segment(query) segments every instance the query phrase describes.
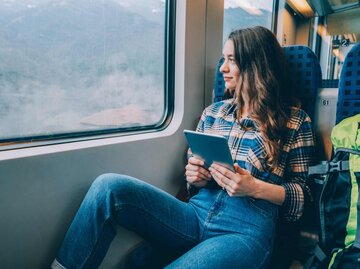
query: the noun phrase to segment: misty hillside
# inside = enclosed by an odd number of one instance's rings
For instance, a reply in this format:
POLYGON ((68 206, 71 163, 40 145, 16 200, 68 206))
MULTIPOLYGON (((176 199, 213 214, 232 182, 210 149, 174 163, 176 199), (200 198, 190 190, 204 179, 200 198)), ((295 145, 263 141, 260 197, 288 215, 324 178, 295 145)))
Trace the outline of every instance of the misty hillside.
POLYGON ((81 125, 82 119, 97 111, 126 107, 135 103, 144 111, 153 111, 144 121, 156 122, 162 113, 163 87, 164 19, 164 8, 161 9, 161 1, 156 1, 160 6, 156 11, 157 16, 151 15, 155 9, 143 10, 143 16, 136 9, 132 10, 114 1, 88 1, 84 0, 70 1, 25 0, 21 1, 4 1, 0 3, 0 82, 0 120, 2 124, 0 131, 0 138, 16 135, 22 136, 58 132, 88 129, 95 128, 81 125))
MULTIPOLYGON (((68 76, 70 68, 72 75, 80 73, 82 77, 84 72, 97 76, 107 72, 111 72, 113 68, 125 71, 130 62, 134 61, 133 68, 138 72, 149 72, 159 76, 163 71, 148 65, 162 65, 159 59, 162 55, 163 37, 158 33, 163 29, 163 24, 157 24, 137 14, 131 13, 115 3, 95 1, 91 2, 87 1, 59 1, 35 8, 29 8, 18 14, 14 13, 11 20, 3 23, 1 35, 11 47, 12 54, 9 54, 9 47, 0 46, 0 72, 11 69, 26 73, 30 70, 40 77, 63 82, 68 76)), ((9 17, 9 13, 2 16, 0 9, 0 18, 9 17)))
POLYGON ((260 25, 264 25, 262 26, 269 25, 270 27, 271 23, 272 13, 266 10, 261 9, 261 14, 257 15, 251 14, 241 8, 229 8, 225 10, 224 16, 227 18, 224 22, 224 31, 223 35, 225 40, 229 33, 233 30, 239 28, 243 28, 255 26, 260 25))
MULTIPOLYGON (((107 125, 115 126, 142 125, 157 123, 163 114, 164 86, 164 46, 165 10, 164 1, 156 0, 137 1, 128 2, 124 0, 91 1, 87 0, 10 0, 0 2, 0 123, 0 140, 7 137, 22 136, 100 129, 107 125), (136 121, 132 122, 125 118, 126 113, 130 113, 129 118, 138 115, 136 121)), ((254 16, 239 8, 225 9, 226 17, 225 32, 240 26, 264 24, 270 15, 265 10, 261 16, 254 16)))

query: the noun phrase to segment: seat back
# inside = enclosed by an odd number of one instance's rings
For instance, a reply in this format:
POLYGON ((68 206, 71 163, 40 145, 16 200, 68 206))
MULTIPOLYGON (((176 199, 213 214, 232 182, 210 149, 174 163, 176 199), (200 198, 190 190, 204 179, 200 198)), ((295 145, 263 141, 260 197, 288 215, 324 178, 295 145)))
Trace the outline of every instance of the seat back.
POLYGON ((319 87, 321 86, 321 81, 322 77, 320 65, 316 55, 314 53, 310 48, 306 46, 299 45, 297 46, 290 46, 284 47, 285 56, 286 56, 288 64, 290 77, 292 80, 292 85, 297 93, 302 105, 302 108, 313 120, 315 112, 315 105, 319 87))
POLYGON ((213 102, 217 102, 226 99, 224 98, 225 86, 225 82, 223 76, 224 75, 220 72, 220 68, 224 61, 224 59, 225 58, 221 57, 218 63, 215 74, 214 81, 214 91, 213 102))
POLYGON ((350 51, 345 58, 343 66, 341 71, 339 83, 339 88, 337 108, 336 119, 336 124, 345 118, 355 115, 360 113, 360 43, 357 43, 350 51))
MULTIPOLYGON (((300 46, 287 46, 283 48, 288 64, 290 77, 292 81, 293 86, 298 94, 302 105, 302 109, 307 112, 310 117, 314 117, 317 92, 321 84, 321 70, 319 62, 315 55, 309 47, 298 45, 300 46)), ((220 58, 215 75, 214 92, 214 102, 220 101, 224 99, 224 94, 225 86, 222 74, 219 69, 223 62, 223 58, 220 58)))

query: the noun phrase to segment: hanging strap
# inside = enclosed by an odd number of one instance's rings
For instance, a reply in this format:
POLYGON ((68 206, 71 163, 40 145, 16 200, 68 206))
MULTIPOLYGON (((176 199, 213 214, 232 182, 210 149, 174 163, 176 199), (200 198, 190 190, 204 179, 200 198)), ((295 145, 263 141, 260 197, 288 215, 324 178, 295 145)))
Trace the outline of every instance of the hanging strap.
POLYGON ((321 262, 325 260, 326 259, 326 255, 320 247, 318 244, 315 248, 314 253, 314 254, 319 261, 321 262))
MULTIPOLYGON (((346 171, 350 170, 350 168, 349 161, 336 161, 338 162, 330 161, 322 161, 320 164, 312 166, 309 167, 309 175, 320 175, 329 173, 334 172, 346 171)), ((347 148, 340 147, 335 150, 335 155, 340 152, 346 152, 351 154, 360 155, 360 151, 347 148)))
POLYGON ((309 175, 319 175, 326 174, 330 172, 348 171, 349 169, 349 161, 339 161, 335 162, 331 161, 322 161, 320 164, 312 166, 309 167, 309 175))
POLYGON ((321 264, 326 258, 327 257, 323 250, 321 249, 319 245, 316 245, 313 255, 307 260, 303 267, 303 269, 308 269, 313 268, 314 262, 315 259, 319 261, 320 263, 321 264))

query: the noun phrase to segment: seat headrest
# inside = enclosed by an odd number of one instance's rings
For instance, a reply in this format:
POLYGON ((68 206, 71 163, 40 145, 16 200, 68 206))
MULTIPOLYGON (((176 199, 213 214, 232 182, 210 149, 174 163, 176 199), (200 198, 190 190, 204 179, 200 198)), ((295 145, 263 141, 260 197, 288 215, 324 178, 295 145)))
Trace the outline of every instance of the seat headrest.
MULTIPOLYGON (((302 104, 302 107, 312 119, 314 117, 317 92, 321 84, 321 78, 322 78, 320 65, 318 59, 311 49, 305 46, 298 46, 288 46, 283 48, 288 64, 290 76, 293 82, 293 87, 296 87, 295 91, 299 94, 299 97, 302 104)), ((224 94, 225 86, 222 74, 219 69, 223 62, 224 58, 221 58, 218 64, 215 75, 214 92, 214 102, 220 101, 224 99, 224 94)))
POLYGON ((346 55, 341 72, 340 76, 339 85, 339 90, 337 108, 336 119, 336 123, 338 123, 345 118, 355 115, 360 113, 360 43, 353 46, 349 53, 346 55))
POLYGON ((287 61, 289 69, 289 76, 292 81, 292 85, 300 100, 302 109, 309 115, 311 119, 314 119, 315 111, 316 99, 318 90, 321 85, 322 76, 319 61, 313 51, 309 47, 301 45, 297 45, 295 46, 288 46, 284 47, 284 51, 287 61))

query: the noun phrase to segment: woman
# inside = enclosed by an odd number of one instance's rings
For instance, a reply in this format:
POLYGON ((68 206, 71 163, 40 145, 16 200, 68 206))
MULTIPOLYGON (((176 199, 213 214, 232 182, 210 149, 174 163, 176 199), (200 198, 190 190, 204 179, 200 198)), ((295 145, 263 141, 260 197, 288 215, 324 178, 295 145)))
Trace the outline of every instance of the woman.
POLYGON ((199 192, 186 203, 180 201, 168 194, 142 181, 124 175, 106 174, 99 177, 95 180, 88 192, 65 237, 64 241, 52 268, 98 268, 116 232, 116 224, 134 231, 150 242, 163 246, 182 254, 165 268, 267 268, 272 251, 279 209, 285 218, 296 221, 302 214, 306 184, 306 176, 314 145, 309 116, 295 105, 287 81, 286 70, 283 52, 274 35, 263 26, 233 31, 223 47, 224 62, 220 69, 224 76, 226 88, 234 94, 234 98, 214 104, 205 109, 196 131, 222 135, 226 137, 234 159, 236 173, 214 163, 208 170, 203 167, 204 163, 190 154, 186 167, 186 179, 190 185, 199 188, 199 192))

